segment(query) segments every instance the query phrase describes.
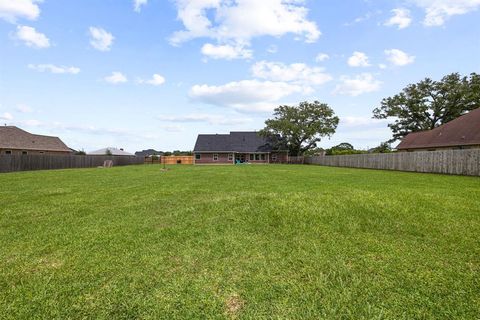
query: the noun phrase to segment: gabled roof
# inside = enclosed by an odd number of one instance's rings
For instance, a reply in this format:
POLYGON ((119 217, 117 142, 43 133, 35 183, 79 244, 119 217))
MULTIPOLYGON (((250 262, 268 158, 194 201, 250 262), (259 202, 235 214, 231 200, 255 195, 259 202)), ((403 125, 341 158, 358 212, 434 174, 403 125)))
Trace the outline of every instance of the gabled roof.
POLYGON ((110 151, 111 155, 118 156, 134 156, 134 155, 121 149, 110 147, 106 148, 104 148, 90 152, 89 151, 88 155, 106 155, 108 150, 110 151))
POLYGON ((14 126, 0 126, 0 149, 29 150, 44 151, 67 152, 71 152, 71 149, 66 146, 58 137, 40 135, 32 134, 14 126))
POLYGON ((442 125, 432 130, 412 133, 408 134, 396 148, 400 150, 411 149, 445 147, 461 146, 476 145, 480 145, 480 107, 458 118, 442 125))
POLYGON ((230 132, 230 134, 199 134, 194 148, 194 152, 271 152, 274 148, 274 144, 266 138, 261 136, 256 132, 230 132))

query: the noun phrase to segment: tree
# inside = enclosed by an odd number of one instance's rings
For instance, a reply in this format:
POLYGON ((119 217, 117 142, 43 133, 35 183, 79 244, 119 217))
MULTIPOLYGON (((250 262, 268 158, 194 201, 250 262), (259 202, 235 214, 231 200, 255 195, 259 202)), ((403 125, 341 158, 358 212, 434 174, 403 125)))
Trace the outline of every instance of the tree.
POLYGON ((112 153, 110 149, 106 149, 105 154, 105 155, 110 156, 112 156, 112 153))
POLYGON ((393 137, 389 142, 402 138, 408 134, 414 132, 433 129, 438 126, 454 119, 480 106, 480 74, 473 73, 469 76, 462 77, 457 72, 446 76, 439 81, 434 81, 427 78, 415 84, 408 85, 402 92, 392 97, 382 99, 381 106, 373 110, 373 118, 379 119, 396 118, 393 123, 388 125, 392 131, 393 137))
POLYGON ((332 147, 332 149, 339 150, 354 150, 354 148, 352 144, 345 142, 343 142, 336 146, 332 147))
POLYGON ((369 151, 369 152, 374 153, 388 153, 392 152, 392 150, 391 145, 387 142, 382 142, 380 145, 370 150, 369 151))
POLYGON ((265 125, 267 126, 259 133, 264 136, 277 139, 277 144, 284 143, 289 150, 290 154, 294 156, 301 155, 308 151, 317 147, 317 143, 325 136, 329 137, 334 134, 339 122, 339 118, 335 115, 333 110, 326 104, 315 101, 313 103, 307 102, 302 102, 297 106, 289 106, 285 105, 277 107, 274 111, 274 118, 266 120, 265 125))

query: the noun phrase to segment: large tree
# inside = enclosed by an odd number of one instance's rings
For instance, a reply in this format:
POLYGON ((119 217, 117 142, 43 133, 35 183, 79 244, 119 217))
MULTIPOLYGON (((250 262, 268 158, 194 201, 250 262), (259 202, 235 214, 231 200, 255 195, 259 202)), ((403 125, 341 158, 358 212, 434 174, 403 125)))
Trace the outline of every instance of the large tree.
POLYGON ((434 81, 427 78, 415 84, 409 85, 398 94, 392 97, 382 99, 381 106, 373 110, 373 118, 380 119, 395 118, 394 122, 389 125, 393 133, 393 138, 390 142, 400 139, 412 132, 430 130, 442 124, 452 120, 460 116, 473 109, 480 107, 480 75, 475 73, 463 77, 456 72, 446 76, 439 81, 434 81))
POLYGON ((339 118, 335 115, 333 110, 326 104, 315 101, 313 103, 307 102, 302 102, 297 106, 288 106, 286 105, 280 106, 274 110, 274 119, 268 119, 265 123, 266 127, 261 131, 261 135, 273 137, 280 137, 282 142, 287 146, 291 155, 301 155, 306 152, 317 147, 317 143, 324 137, 333 135, 339 123, 339 118))

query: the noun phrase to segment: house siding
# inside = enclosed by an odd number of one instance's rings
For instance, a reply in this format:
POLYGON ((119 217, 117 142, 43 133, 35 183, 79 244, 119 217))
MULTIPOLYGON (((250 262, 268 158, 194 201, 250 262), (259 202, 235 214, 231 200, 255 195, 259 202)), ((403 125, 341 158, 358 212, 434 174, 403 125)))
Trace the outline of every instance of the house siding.
MULTIPOLYGON (((195 153, 195 158, 197 154, 200 154, 200 160, 194 160, 194 164, 234 164, 234 160, 229 160, 228 158, 229 154, 233 154, 233 159, 235 159, 235 155, 239 153, 195 153), (216 161, 213 160, 213 154, 218 154, 218 160, 216 161)), ((254 164, 282 163, 288 163, 288 152, 275 152, 270 154, 265 153, 265 160, 250 160, 250 154, 257 154, 255 153, 240 153, 245 155, 246 162, 254 164), (272 155, 276 155, 277 158, 274 162, 272 159, 272 155)))
POLYGON ((21 155, 25 151, 30 155, 37 155, 41 154, 52 155, 69 155, 73 153, 73 152, 62 151, 58 151, 38 150, 18 149, 13 149, 3 148, 1 149, 0 150, 0 154, 6 154, 7 151, 11 151, 12 156, 13 155, 21 155))
POLYGON ((194 163, 197 164, 233 164, 233 160, 229 161, 228 158, 229 153, 200 153, 201 158, 200 160, 196 160, 196 153, 194 156, 194 163), (218 160, 214 161, 213 156, 214 154, 218 154, 218 160))

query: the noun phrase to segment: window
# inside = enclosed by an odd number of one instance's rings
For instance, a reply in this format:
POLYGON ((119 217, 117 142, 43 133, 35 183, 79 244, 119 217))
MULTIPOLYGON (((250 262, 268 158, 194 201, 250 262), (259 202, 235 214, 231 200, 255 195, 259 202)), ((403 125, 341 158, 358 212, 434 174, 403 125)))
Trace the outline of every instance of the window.
POLYGON ((255 160, 258 161, 260 160, 260 154, 255 154, 255 160))
POLYGON ((260 157, 261 160, 264 161, 266 160, 266 155, 265 154, 261 154, 260 157))
POLYGON ((11 150, 7 150, 6 149, 5 154, 12 154, 12 151, 11 150))
POLYGON ((195 160, 200 160, 201 158, 201 154, 195 154, 195 160))
POLYGON ((213 161, 218 161, 218 154, 213 154, 213 161))
POLYGON ((277 161, 277 154, 272 154, 271 157, 272 162, 273 161, 277 161))
POLYGON ((26 151, 22 151, 22 155, 27 155, 29 153, 26 151))
POLYGON ((250 160, 251 161, 255 160, 254 156, 256 156, 254 154, 250 154, 249 156, 250 160))
POLYGON ((228 156, 228 160, 231 161, 233 161, 233 154, 229 154, 228 156))
POLYGON ((42 154, 46 153, 43 151, 38 152, 41 154, 42 154))

